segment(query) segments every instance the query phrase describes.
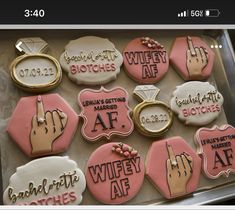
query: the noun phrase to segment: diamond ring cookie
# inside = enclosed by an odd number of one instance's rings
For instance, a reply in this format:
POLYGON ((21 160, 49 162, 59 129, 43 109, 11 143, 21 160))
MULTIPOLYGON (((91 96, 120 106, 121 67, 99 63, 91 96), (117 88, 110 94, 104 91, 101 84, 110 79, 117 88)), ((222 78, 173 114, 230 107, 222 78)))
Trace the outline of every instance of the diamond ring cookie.
POLYGON ((202 167, 204 173, 208 178, 212 179, 216 179, 223 175, 227 178, 231 173, 235 173, 235 128, 232 126, 227 124, 219 127, 214 125, 212 128, 208 128, 204 127, 197 130, 196 134, 194 139, 197 146, 197 150, 198 154, 202 157, 203 162, 202 167))
POLYGON ((146 136, 153 137, 157 137, 162 135, 171 127, 173 120, 173 113, 169 107, 164 103, 160 101, 157 101, 156 98, 160 90, 156 86, 152 85, 138 85, 134 90, 134 94, 137 98, 138 99, 142 101, 142 102, 135 107, 133 111, 133 120, 139 132, 146 136))
POLYGON ((82 132, 83 137, 89 141, 94 142, 102 138, 110 140, 112 136, 116 135, 121 136, 127 136, 131 134, 134 128, 134 125, 130 116, 131 111, 128 105, 128 94, 123 88, 119 87, 114 88, 109 90, 102 87, 98 90, 90 89, 83 89, 79 94, 78 99, 78 103, 82 110, 80 114, 84 121, 81 132, 82 132))
POLYGON ((62 73, 60 65, 58 61, 53 57, 44 53, 48 48, 48 44, 42 39, 38 37, 34 37, 30 38, 24 38, 20 39, 16 42, 15 46, 18 52, 23 55, 19 56, 12 62, 10 66, 11 72, 11 77, 12 79, 18 87, 26 91, 33 92, 43 92, 48 91, 58 86, 61 81, 62 77, 62 73))
POLYGON ((137 150, 127 145, 122 143, 115 142, 105 144, 96 149, 91 155, 87 163, 86 170, 85 174, 88 188, 92 195, 99 201, 105 204, 121 204, 126 202, 133 198, 137 194, 141 187, 143 183, 144 179, 144 163, 137 150))
POLYGON ((173 96, 171 100, 171 109, 177 114, 179 119, 187 125, 197 125, 195 126, 205 125, 210 123, 218 117, 221 111, 223 103, 223 96, 214 86, 207 82, 194 81, 190 81, 176 87, 176 90, 173 92, 173 96))
POLYGON ((5 205, 76 205, 82 203, 82 194, 84 191, 86 186, 86 182, 85 177, 83 173, 78 167, 76 162, 72 160, 67 157, 51 156, 52 157, 47 157, 36 159, 24 165, 17 168, 15 173, 11 177, 9 181, 9 185, 4 192, 3 197, 3 201, 5 205))
POLYGON ((170 199, 183 196, 189 194, 193 192, 197 189, 199 183, 201 168, 201 159, 186 142, 185 140, 178 136, 158 141, 155 141, 151 146, 148 152, 146 162, 146 174, 150 180, 165 198, 170 199))
POLYGON ((169 62, 168 55, 163 45, 151 38, 147 37, 143 37, 141 38, 137 38, 129 42, 125 48, 123 52, 123 56, 125 69, 128 75, 135 81, 139 84, 152 84, 157 82, 161 80, 167 72, 169 66, 169 62))
POLYGON ((99 85, 104 84, 116 79, 117 76, 120 72, 120 67, 123 63, 123 59, 121 53, 115 48, 114 44, 107 39, 94 36, 85 36, 71 41, 65 46, 65 50, 62 54, 60 58, 60 63, 64 71, 68 72, 68 77, 73 81, 78 84, 95 85, 99 85))
POLYGON ((173 66, 178 73, 180 74, 183 79, 187 81, 192 80, 205 80, 209 78, 212 72, 213 68, 215 54, 200 37, 192 37, 189 36, 185 37, 177 37, 173 45, 170 55, 170 61, 173 66))
POLYGON ((71 140, 75 133, 77 127, 78 121, 78 116, 66 101, 62 97, 57 94, 48 94, 46 95, 42 95, 26 97, 22 97, 18 103, 7 126, 7 132, 11 138, 27 156, 32 157, 37 157, 54 154, 60 153, 66 151, 70 144, 71 140))

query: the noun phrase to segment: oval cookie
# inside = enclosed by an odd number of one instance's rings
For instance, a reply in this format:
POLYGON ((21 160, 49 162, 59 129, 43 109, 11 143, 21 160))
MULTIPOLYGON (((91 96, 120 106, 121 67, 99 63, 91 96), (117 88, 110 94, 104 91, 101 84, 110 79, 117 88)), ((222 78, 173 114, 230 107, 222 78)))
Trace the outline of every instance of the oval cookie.
POLYGON ((107 39, 102 38, 94 36, 85 36, 71 41, 65 46, 65 50, 62 54, 60 58, 60 63, 63 69, 68 73, 68 77, 76 83, 79 84, 94 85, 98 85, 107 83, 112 80, 115 80, 120 71, 120 67, 123 63, 123 59, 121 53, 115 48, 114 44, 107 39))
POLYGON ((102 145, 92 153, 87 163, 85 177, 86 175, 87 185, 92 195, 99 201, 105 204, 121 204, 133 198, 137 194, 141 187, 144 180, 144 164, 141 158, 136 150, 126 144, 120 143, 115 142, 102 145))
POLYGON ((5 205, 76 205, 82 202, 82 194, 85 189, 86 185, 85 177, 83 173, 78 167, 75 161, 72 160, 67 157, 52 156, 34 160, 30 162, 23 166, 17 168, 16 173, 11 176, 8 186, 4 192, 3 197, 3 201, 5 205))
POLYGON ((235 128, 229 124, 218 127, 219 126, 214 126, 211 128, 201 128, 196 132, 195 137, 195 142, 197 146, 197 151, 202 157, 203 162, 202 167, 204 174, 209 178, 214 179, 218 178, 223 175, 226 177, 228 177, 230 173, 235 173, 235 128))
POLYGON ((173 96, 171 100, 171 108, 178 116, 178 118, 188 125, 195 125, 199 126, 208 124, 214 120, 218 117, 221 111, 223 103, 223 97, 214 86, 207 82, 191 81, 192 82, 187 82, 181 85, 176 87, 176 89, 173 93, 173 96))
POLYGON ((137 38, 129 42, 125 48, 123 52, 123 56, 125 69, 128 75, 139 84, 152 84, 160 81, 167 72, 169 63, 168 55, 163 45, 162 45, 153 39, 148 37, 144 37, 140 38, 137 38))

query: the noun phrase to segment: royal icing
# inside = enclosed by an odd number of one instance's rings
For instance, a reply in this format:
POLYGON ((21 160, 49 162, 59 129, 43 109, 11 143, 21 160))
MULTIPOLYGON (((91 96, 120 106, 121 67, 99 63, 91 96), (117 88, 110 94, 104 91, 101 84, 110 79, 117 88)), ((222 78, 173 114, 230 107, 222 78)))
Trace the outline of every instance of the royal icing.
POLYGON ((114 44, 107 39, 102 38, 93 36, 86 36, 75 40, 70 41, 68 45, 65 46, 65 50, 62 54, 60 58, 60 62, 62 67, 68 74, 69 78, 78 84, 96 85, 103 84, 107 83, 112 80, 115 80, 120 71, 120 67, 123 63, 123 59, 121 53, 115 48, 114 44))
POLYGON ((76 205, 82 202, 82 194, 85 189, 86 185, 85 177, 83 173, 78 167, 76 162, 68 158, 67 156, 63 157, 52 156, 38 159, 32 161, 23 166, 17 168, 16 173, 11 176, 8 186, 4 192, 3 197, 3 201, 5 205, 76 205))
POLYGON ((202 168, 204 173, 208 178, 215 179, 223 175, 226 177, 228 177, 230 173, 235 173, 235 128, 232 126, 227 124, 220 127, 214 126, 211 128, 201 128, 196 132, 195 137, 195 141, 198 149, 198 153, 202 156, 203 163, 202 168))
POLYGON ((196 190, 200 179, 201 159, 186 142, 185 140, 178 136, 173 137, 159 141, 154 142, 151 146, 149 150, 147 155, 146 166, 146 174, 151 181, 161 193, 165 198, 169 199, 189 194, 196 190))
POLYGON ((156 98, 160 90, 156 87, 153 85, 138 85, 134 90, 134 94, 137 98, 138 99, 142 101, 142 102, 135 107, 133 111, 133 116, 135 124, 138 130, 144 135, 152 137, 160 136, 168 130, 172 124, 173 120, 173 113, 169 107, 164 103, 156 100, 156 98))
POLYGON ((205 125, 211 122, 216 119, 221 111, 223 103, 223 97, 214 86, 207 82, 191 81, 192 82, 187 82, 181 85, 176 87, 176 89, 173 93, 173 97, 171 100, 171 109, 178 115, 179 119, 185 122, 185 124, 196 125, 205 125))
POLYGON ((215 56, 214 53, 200 37, 191 37, 189 36, 185 37, 177 37, 173 45, 170 56, 170 61, 171 63, 174 67, 177 72, 181 75, 183 79, 187 81, 190 80, 206 80, 211 75, 213 67, 214 59, 215 56))
POLYGON ((91 141, 95 141, 103 137, 110 139, 114 135, 127 136, 131 134, 134 128, 133 122, 130 117, 130 109, 128 105, 128 93, 124 89, 119 87, 108 90, 102 87, 100 90, 86 89, 83 90, 79 93, 78 100, 79 105, 82 109, 80 116, 84 119, 84 123, 82 127, 82 134, 87 140, 91 141))
POLYGON ((129 76, 139 84, 151 84, 160 81, 167 72, 169 64, 168 55, 164 47, 159 43, 153 39, 148 37, 143 37, 141 38, 137 38, 128 43, 126 47, 123 52, 123 57, 124 61, 125 69, 129 76))
POLYGON ((19 39, 16 43, 16 48, 22 55, 18 57, 12 62, 11 67, 11 76, 16 85, 21 88, 27 91, 34 92, 42 92, 50 90, 56 87, 61 81, 62 77, 62 73, 61 68, 59 63, 56 59, 48 55, 42 53, 48 49, 48 45, 43 39, 36 37, 26 38, 19 39))
POLYGON ((92 153, 87 163, 85 177, 86 175, 87 185, 89 190, 96 199, 101 202, 107 204, 120 204, 126 202, 131 199, 137 194, 141 187, 144 180, 144 164, 142 160, 137 151, 133 148, 125 144, 116 142, 114 143, 108 143, 101 146, 92 153))
POLYGON ((31 157, 37 157, 45 155, 54 154, 62 152, 66 150, 69 146, 72 138, 75 133, 77 126, 78 121, 78 117, 70 106, 62 97, 57 94, 50 94, 46 95, 25 97, 21 98, 17 105, 9 122, 7 127, 7 131, 9 135, 16 143, 25 154, 31 157))

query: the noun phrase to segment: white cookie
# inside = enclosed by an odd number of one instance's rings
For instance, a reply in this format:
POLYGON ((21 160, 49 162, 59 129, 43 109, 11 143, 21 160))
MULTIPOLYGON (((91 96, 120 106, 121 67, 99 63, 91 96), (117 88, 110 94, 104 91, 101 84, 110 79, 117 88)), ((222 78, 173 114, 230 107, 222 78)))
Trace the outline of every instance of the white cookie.
POLYGON ((173 97, 171 100, 171 109, 177 114, 179 119, 185 122, 185 124, 195 125, 199 126, 208 124, 217 118, 222 108, 223 102, 223 97, 214 86, 207 82, 191 81, 176 87, 176 89, 173 93, 173 97))
POLYGON ((82 194, 85 189, 86 185, 85 177, 83 173, 77 166, 76 162, 72 160, 67 157, 51 156, 52 157, 47 157, 33 160, 25 165, 17 168, 16 173, 11 176, 8 187, 4 192, 3 199, 4 205, 75 205, 81 203, 82 199, 82 194))
POLYGON ((114 44, 107 39, 102 38, 93 36, 86 36, 75 40, 70 41, 68 45, 66 45, 65 50, 62 54, 60 58, 60 62, 62 67, 68 74, 69 78, 78 84, 97 85, 108 83, 110 81, 116 79, 117 75, 120 71, 120 67, 123 62, 123 58, 121 53, 115 48, 114 44))

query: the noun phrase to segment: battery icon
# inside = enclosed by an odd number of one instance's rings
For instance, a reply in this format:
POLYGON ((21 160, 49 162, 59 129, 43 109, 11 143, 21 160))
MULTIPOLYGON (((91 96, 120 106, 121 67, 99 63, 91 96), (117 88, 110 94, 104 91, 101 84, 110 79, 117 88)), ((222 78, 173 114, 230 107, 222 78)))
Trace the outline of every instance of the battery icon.
POLYGON ((218 17, 220 15, 220 11, 217 9, 209 9, 205 10, 205 16, 208 17, 218 17))

